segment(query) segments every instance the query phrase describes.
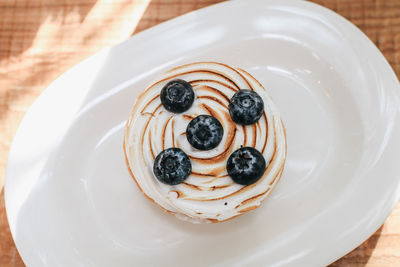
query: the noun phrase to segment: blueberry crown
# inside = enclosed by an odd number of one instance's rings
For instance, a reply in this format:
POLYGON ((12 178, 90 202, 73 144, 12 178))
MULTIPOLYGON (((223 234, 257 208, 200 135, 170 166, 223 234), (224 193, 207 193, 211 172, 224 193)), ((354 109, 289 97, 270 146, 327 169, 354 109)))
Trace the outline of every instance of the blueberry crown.
MULTIPOLYGON (((249 185, 258 181, 264 173, 266 168, 266 163, 262 154, 256 149, 252 147, 241 147, 232 153, 229 157, 226 166, 227 172, 234 182, 244 185, 249 185)), ((165 184, 174 185, 180 184, 190 175, 192 168, 191 161, 184 151, 178 148, 168 148, 159 153, 154 162, 153 171, 157 179, 165 184)), ((218 119, 209 115, 200 115, 190 121, 186 129, 186 136, 189 143, 195 148, 199 150, 210 150, 218 146, 222 139, 224 131, 222 126, 218 119)), ((260 118, 264 111, 264 103, 261 97, 255 92, 249 89, 239 89, 232 97, 229 102, 229 113, 233 122, 240 125, 250 125, 256 123, 260 118)), ((181 113, 188 110, 194 102, 195 95, 192 86, 187 81, 176 79, 169 82, 162 88, 160 96, 162 103, 166 110, 175 113, 181 113)))

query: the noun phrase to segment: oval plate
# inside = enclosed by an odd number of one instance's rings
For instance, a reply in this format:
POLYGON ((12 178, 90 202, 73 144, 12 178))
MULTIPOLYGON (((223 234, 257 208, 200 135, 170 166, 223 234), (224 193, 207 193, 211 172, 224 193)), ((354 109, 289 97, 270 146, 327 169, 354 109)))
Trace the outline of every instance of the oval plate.
POLYGON ((351 23, 327 9, 305 1, 242 1, 223 3, 187 14, 136 35, 124 43, 95 55, 76 66, 56 80, 37 100, 26 115, 16 135, 8 161, 5 190, 7 212, 12 233, 22 258, 28 266, 183 266, 210 265, 219 266, 266 265, 320 266, 329 264, 353 249, 377 230, 391 212, 399 197, 400 158, 399 83, 388 63, 369 39, 351 23), (122 145, 124 125, 137 96, 157 74, 172 67, 195 61, 218 61, 245 69, 257 78, 270 92, 282 114, 288 133, 288 156, 284 174, 276 189, 259 209, 229 222, 209 225, 195 225, 180 221, 162 212, 142 195, 128 173, 124 160, 122 145))

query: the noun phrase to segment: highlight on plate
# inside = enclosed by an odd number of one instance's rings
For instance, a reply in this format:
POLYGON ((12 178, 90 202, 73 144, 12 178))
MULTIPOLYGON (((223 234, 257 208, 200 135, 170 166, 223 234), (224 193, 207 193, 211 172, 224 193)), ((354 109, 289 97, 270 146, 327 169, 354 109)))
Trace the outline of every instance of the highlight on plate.
POLYGON ((127 165, 131 174, 140 190, 151 200, 167 212, 181 219, 196 223, 210 223, 226 221, 259 207, 261 203, 271 192, 278 182, 283 172, 286 156, 286 133, 280 114, 265 88, 252 76, 244 70, 213 62, 199 62, 176 67, 164 73, 138 97, 128 120, 124 137, 124 148, 127 165))

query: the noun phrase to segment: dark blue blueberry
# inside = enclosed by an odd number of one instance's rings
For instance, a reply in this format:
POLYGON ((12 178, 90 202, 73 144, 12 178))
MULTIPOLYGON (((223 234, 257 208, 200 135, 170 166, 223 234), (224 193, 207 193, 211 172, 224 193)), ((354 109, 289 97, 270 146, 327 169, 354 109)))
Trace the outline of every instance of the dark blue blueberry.
POLYGON ((244 185, 249 185, 254 183, 260 179, 264 173, 266 168, 266 163, 264 158, 262 154, 257 150, 251 147, 242 147, 231 154, 227 162, 227 171, 229 175, 236 183, 244 185))
POLYGON ((193 89, 191 85, 187 81, 176 79, 169 82, 162 88, 160 96, 163 106, 169 111, 175 113, 181 113, 189 109, 193 103, 195 97, 193 89))
POLYGON ((220 122, 215 117, 208 115, 200 115, 195 118, 191 120, 186 129, 186 136, 188 141, 191 145, 197 149, 202 150, 209 150, 216 147, 221 142, 223 134, 223 128, 220 122))
POLYGON ((178 148, 169 148, 164 150, 159 154, 157 156, 154 162, 153 171, 157 179, 161 182, 170 185, 176 185, 181 183, 190 175, 192 168, 190 160, 186 154, 182 150, 178 148))
POLYGON ((249 125, 254 123, 258 121, 262 115, 264 110, 264 104, 262 98, 255 92, 251 90, 247 89, 241 89, 233 95, 230 101, 229 108, 230 115, 232 119, 235 123, 245 125, 249 125))

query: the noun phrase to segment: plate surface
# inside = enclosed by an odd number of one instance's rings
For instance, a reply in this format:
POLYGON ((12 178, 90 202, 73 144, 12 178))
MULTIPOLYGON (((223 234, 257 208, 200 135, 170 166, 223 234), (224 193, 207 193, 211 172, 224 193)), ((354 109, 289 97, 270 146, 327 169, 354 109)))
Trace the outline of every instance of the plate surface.
POLYGON ((400 89, 396 76, 380 52, 362 32, 340 16, 322 7, 304 1, 250 1, 240 0, 220 4, 188 14, 150 29, 113 48, 101 52, 79 64, 56 80, 37 100, 24 118, 13 143, 8 162, 5 188, 6 206, 12 234, 23 259, 28 266, 205 266, 241 266, 247 264, 257 266, 323 266, 346 254, 375 232, 390 213, 400 195, 400 141, 400 123, 399 119, 400 89), (157 74, 172 67, 195 61, 218 61, 247 70, 267 88, 280 110, 287 128, 288 156, 283 177, 269 198, 255 211, 225 223, 206 225, 195 225, 177 220, 148 201, 138 189, 125 166, 122 144, 124 125, 137 96, 157 74))

